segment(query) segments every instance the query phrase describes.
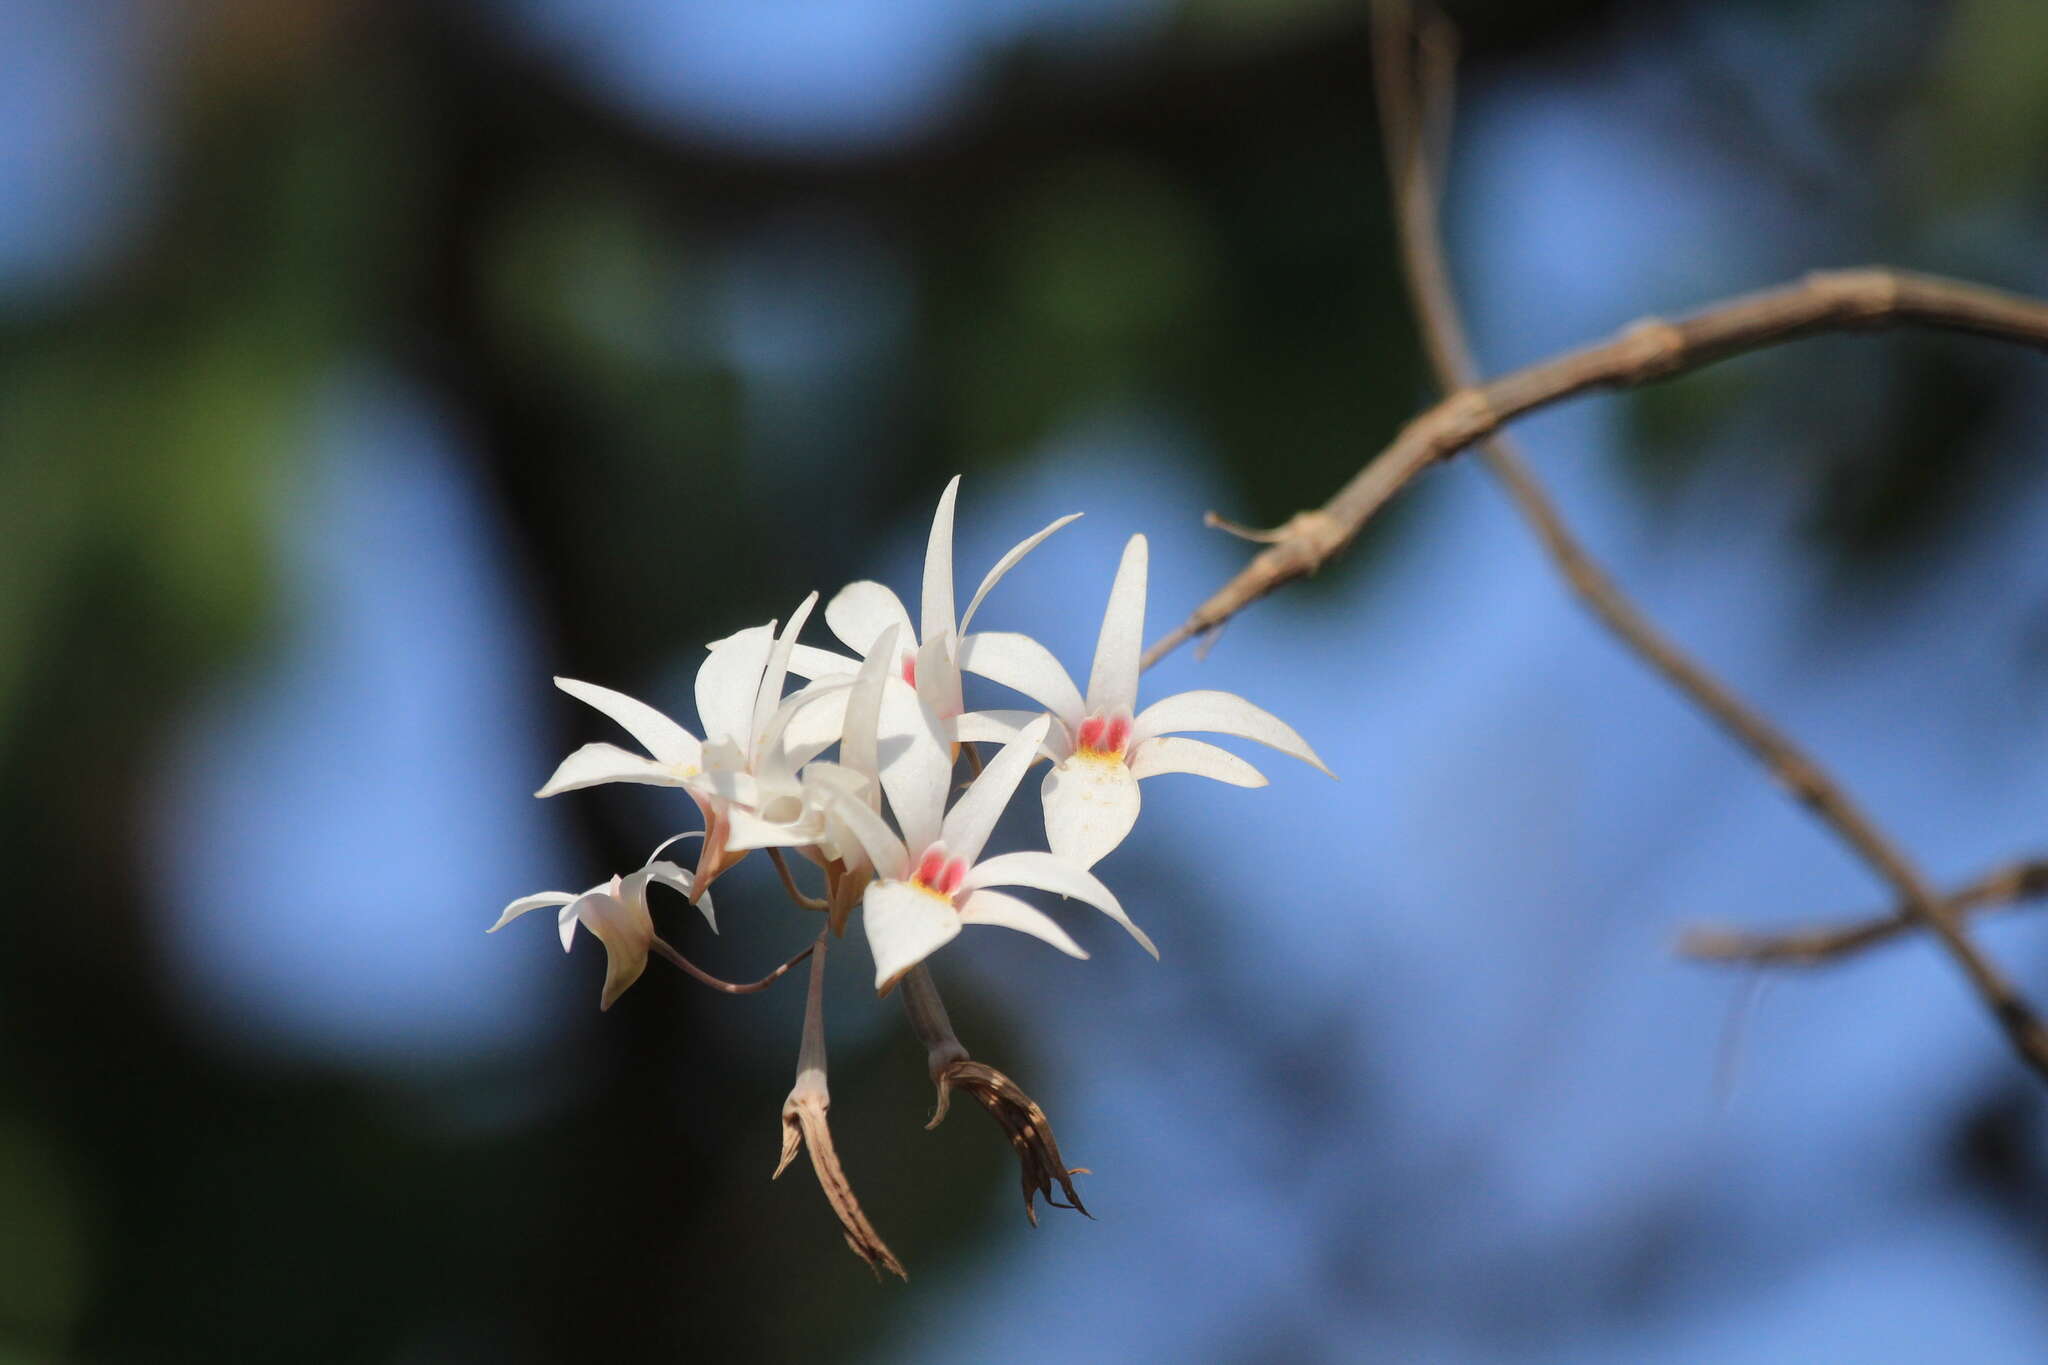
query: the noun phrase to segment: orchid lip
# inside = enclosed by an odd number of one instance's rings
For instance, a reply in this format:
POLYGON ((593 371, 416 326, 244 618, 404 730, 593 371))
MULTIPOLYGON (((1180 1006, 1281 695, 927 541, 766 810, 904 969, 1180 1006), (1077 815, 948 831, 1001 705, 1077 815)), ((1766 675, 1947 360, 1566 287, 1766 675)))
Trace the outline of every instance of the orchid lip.
POLYGON ((1092 715, 1082 721, 1076 735, 1076 750, 1083 756, 1108 759, 1121 759, 1129 747, 1132 729, 1132 718, 1122 710, 1108 715, 1092 715))
POLYGON ((918 860, 909 883, 913 886, 950 902, 960 890, 969 869, 965 859, 949 856, 943 845, 933 844, 918 860))

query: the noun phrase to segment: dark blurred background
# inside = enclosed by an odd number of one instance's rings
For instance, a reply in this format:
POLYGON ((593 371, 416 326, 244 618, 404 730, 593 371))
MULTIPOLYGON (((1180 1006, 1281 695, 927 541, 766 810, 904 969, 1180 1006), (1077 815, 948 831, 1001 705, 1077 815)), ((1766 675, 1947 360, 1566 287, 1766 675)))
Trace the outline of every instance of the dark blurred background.
MULTIPOLYGON (((11 906, 0 931, 0 1361, 1159 1360, 1248 1361, 2041 1360, 2048 1331, 2048 1184, 2040 1097, 1947 965, 1923 942, 1764 984, 1674 961, 1676 929, 1702 917, 1770 925, 1881 907, 1882 889, 1571 605, 1476 464, 1437 472, 1337 565, 1155 671, 1147 693, 1225 686, 1292 720, 1344 781, 1273 758, 1261 793, 1170 777, 1149 786, 1139 834, 1099 869, 1164 949, 1155 965, 1105 922, 1065 913, 1093 961, 977 930, 934 963, 964 1039, 1046 1105, 1098 1222, 1055 1211, 1027 1227, 1001 1135, 969 1105, 932 1134, 921 1054, 852 942, 834 958, 832 1112, 850 1174, 911 1282, 872 1284, 801 1167, 770 1185, 801 988, 727 1001, 656 967, 604 1016, 594 943, 563 960, 546 925, 481 933, 512 896, 596 883, 687 822, 671 793, 617 787, 531 801, 558 756, 610 727, 547 685, 558 671, 657 700, 684 718, 701 643, 861 576, 913 593, 931 503, 961 471, 961 580, 1055 514, 1086 512, 1002 587, 980 620, 1036 633, 1081 670, 1121 541, 1151 536, 1155 635, 1243 562, 1201 511, 1267 524, 1321 500, 1427 398, 1381 190, 1363 3, 1322 0, 534 0, 418 6, 313 0, 10 0, 0 13, 0 827, 11 906)), ((1524 423, 1529 448, 1595 546, 1678 634, 1817 748, 1945 882, 2048 844, 2048 384, 2038 357, 1966 340, 1891 335, 1812 341, 1524 423)), ((2034 0, 1772 0, 1658 5, 1477 0, 1449 7, 1466 46, 1446 231, 1489 370, 1812 268, 1878 261, 2048 291, 2048 9, 2034 0)), ((719 939, 668 903, 663 931, 727 976, 757 975, 811 932, 751 863, 722 888, 719 939)), ((2024 914, 1985 934, 2022 982, 2048 993, 2048 956, 2024 914)))

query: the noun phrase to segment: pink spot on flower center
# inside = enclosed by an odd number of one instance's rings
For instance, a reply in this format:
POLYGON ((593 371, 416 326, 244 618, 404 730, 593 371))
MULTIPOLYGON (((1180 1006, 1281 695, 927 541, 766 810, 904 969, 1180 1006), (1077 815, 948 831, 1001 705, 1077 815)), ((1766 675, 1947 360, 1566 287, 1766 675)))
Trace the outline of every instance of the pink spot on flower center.
POLYGON ((1109 716, 1091 716, 1083 721, 1078 729, 1077 744, 1080 751, 1106 757, 1121 757, 1129 742, 1132 724, 1129 717, 1117 714, 1109 716))
POLYGON ((949 899, 959 890, 969 869, 965 860, 958 858, 948 858, 943 848, 935 846, 927 851, 920 860, 912 879, 915 884, 949 899))
POLYGON ((904 681, 914 688, 917 683, 916 657, 913 653, 907 652, 903 655, 901 667, 901 675, 904 681))

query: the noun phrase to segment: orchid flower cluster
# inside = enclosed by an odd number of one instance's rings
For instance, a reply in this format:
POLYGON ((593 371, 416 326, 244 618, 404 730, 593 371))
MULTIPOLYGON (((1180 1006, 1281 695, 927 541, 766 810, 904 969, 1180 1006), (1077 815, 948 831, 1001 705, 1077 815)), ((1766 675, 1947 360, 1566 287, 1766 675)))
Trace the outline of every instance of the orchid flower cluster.
MULTIPOLYGON (((614 782, 678 788, 697 808, 702 828, 668 839, 642 867, 582 893, 545 892, 512 901, 492 930, 536 908, 554 907, 565 952, 580 924, 604 945, 608 965, 599 1007, 608 1010, 657 952, 703 981, 731 993, 763 988, 809 955, 813 982, 798 1084, 785 1108, 785 1166, 804 1137, 829 1195, 843 1186, 824 1126, 823 1048, 819 998, 826 944, 844 933, 857 907, 880 995, 907 981, 905 1005, 929 1049, 943 1115, 949 1081, 971 1091, 1005 1125, 1025 1162, 1025 1202, 1057 1181, 1079 1207, 1041 1111, 998 1071, 966 1060, 922 963, 972 924, 1019 930, 1076 959, 1088 955, 1050 914, 1003 888, 1037 890, 1080 901, 1109 917, 1156 958, 1158 950, 1092 868, 1127 838, 1140 813, 1143 779, 1182 772, 1248 788, 1267 784, 1252 764, 1187 732, 1237 735, 1329 771, 1292 727, 1227 691, 1190 690, 1138 708, 1147 572, 1146 538, 1130 537, 1110 589, 1085 694, 1047 648, 1024 633, 969 630, 990 590, 1039 544, 1079 515, 1062 516, 1013 547, 984 576, 963 613, 956 613, 952 553, 957 476, 942 493, 928 539, 917 621, 891 589, 870 580, 848 584, 824 606, 825 623, 845 654, 800 642, 819 597, 808 595, 785 621, 753 626, 710 644, 694 680, 701 737, 644 702, 591 683, 557 677, 556 686, 613 720, 644 752, 596 741, 570 753, 536 795, 543 797, 614 782), (767 850, 793 900, 827 917, 815 943, 759 982, 737 987, 703 973, 654 932, 648 892, 658 883, 683 894, 716 932, 711 885, 757 850, 767 850), (1048 763, 1040 788, 1046 848, 989 853, 990 838, 1030 767, 1048 763), (966 710, 964 674, 1002 685, 1031 704, 1017 709, 966 710), (784 854, 807 860, 823 874, 822 896, 800 891, 784 854), (661 858, 673 843, 701 838, 694 869, 661 858), (963 755, 975 775, 955 796, 955 766, 963 755), (997 746, 984 764, 978 746, 997 746)), ((833 1200, 852 1244, 871 1264, 902 1272, 858 1209, 833 1200)))

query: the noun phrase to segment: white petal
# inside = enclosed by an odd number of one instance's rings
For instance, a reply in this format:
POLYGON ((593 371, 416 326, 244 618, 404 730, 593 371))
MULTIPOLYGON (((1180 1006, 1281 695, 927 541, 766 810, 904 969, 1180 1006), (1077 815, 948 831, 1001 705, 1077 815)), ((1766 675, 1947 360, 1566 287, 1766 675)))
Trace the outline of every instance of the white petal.
POLYGON ((1122 842, 1136 822, 1141 800, 1136 780, 1124 762, 1077 754, 1058 765, 1047 776, 1041 788, 1048 844, 1053 851, 1081 868, 1090 867, 1122 842))
POLYGON ((735 808, 728 812, 728 835, 725 845, 726 850, 735 852, 754 849, 796 847, 815 842, 823 834, 823 820, 813 812, 806 811, 803 818, 787 822, 771 821, 744 809, 735 808))
POLYGON ((863 927, 876 967, 876 993, 886 993, 903 975, 961 932, 961 917, 948 901, 904 882, 890 880, 871 882, 863 897, 863 927))
POLYGON ((762 676, 774 643, 774 626, 770 624, 746 628, 712 645, 695 678, 695 696, 705 740, 736 744, 744 750, 751 736, 749 730, 762 676))
POLYGON ((1077 513, 1059 518, 1008 551, 989 571, 982 581, 957 627, 958 632, 964 635, 981 602, 996 583, 1027 554, 1050 535, 1081 516, 1077 513))
POLYGON ((561 906, 558 915, 557 933, 562 949, 566 953, 572 950, 575 931, 579 921, 575 904, 561 906))
POLYGON ((644 904, 631 905, 609 894, 593 892, 576 901, 576 913, 583 925, 603 943, 607 954, 607 971, 599 1008, 607 1009, 644 971, 654 930, 644 904))
POLYGON ((916 690, 935 716, 943 719, 958 715, 963 708, 961 675, 954 654, 955 644, 949 628, 927 638, 918 650, 916 658, 916 690))
POLYGON ((854 674, 862 661, 812 646, 796 643, 791 648, 787 669, 793 675, 810 680, 854 674))
POLYGON ((1241 696, 1222 691, 1196 690, 1170 696, 1152 704, 1135 718, 1132 732, 1133 744, 1159 735, 1192 731, 1228 734, 1261 742, 1335 777, 1294 729, 1241 696))
POLYGON ((557 687, 605 714, 629 733, 658 761, 683 768, 699 764, 700 741, 677 723, 656 709, 624 694, 578 680, 556 677, 554 681, 557 687))
POLYGON ((1042 716, 1024 729, 990 760, 945 816, 940 837, 949 855, 973 864, 978 859, 994 827, 1022 779, 1027 768, 1035 760, 1052 718, 1042 716))
POLYGON ((1042 644, 1027 635, 1010 632, 985 632, 966 637, 959 646, 959 667, 1008 687, 1040 704, 1071 728, 1079 724, 1085 713, 1082 697, 1066 671, 1042 644))
POLYGON ((879 796, 870 796, 877 784, 875 780, 845 765, 822 761, 816 761, 806 766, 802 775, 802 782, 807 791, 814 789, 820 794, 859 801, 873 809, 879 804, 879 796))
POLYGON ((938 838, 952 776, 953 762, 951 747, 938 720, 909 686, 893 677, 885 685, 878 750, 883 787, 906 845, 920 852, 938 838))
MULTIPOLYGON (((673 863, 663 861, 651 863, 644 869, 649 880, 668 886, 688 897, 692 889, 692 876, 688 871, 673 863)), ((715 914, 709 890, 696 903, 712 931, 717 932, 715 914)))
POLYGON ((759 685, 746 742, 749 754, 756 752, 762 736, 781 707, 783 686, 788 673, 788 660, 796 638, 816 605, 818 594, 814 591, 801 602, 773 641, 759 685))
POLYGON ((941 496, 928 537, 922 587, 921 640, 928 641, 955 628, 952 552, 955 502, 960 478, 957 474, 947 485, 941 496))
POLYGON ((872 652, 875 642, 891 625, 899 628, 899 641, 905 648, 917 638, 906 608, 893 592, 879 583, 863 580, 846 585, 826 606, 826 621, 833 634, 850 649, 864 658, 872 652))
POLYGON ((701 839, 705 837, 705 831, 686 831, 665 839, 649 854, 645 865, 650 866, 654 865, 664 851, 676 842, 692 838, 701 839))
POLYGON ((1096 877, 1054 853, 1025 851, 1000 855, 970 868, 963 885, 973 891, 992 886, 1015 885, 1027 886, 1078 899, 1097 908, 1123 927, 1156 959, 1159 953, 1149 938, 1132 922, 1111 891, 1096 877))
POLYGON ((560 906, 570 904, 578 898, 573 894, 549 891, 520 898, 507 905, 498 919, 486 932, 494 932, 529 911, 546 906, 560 906))
POLYGON ((827 859, 835 859, 852 869, 870 866, 871 861, 865 849, 846 822, 837 812, 841 804, 855 804, 872 814, 880 804, 879 782, 838 764, 816 761, 803 769, 802 780, 805 798, 822 818, 822 829, 814 843, 827 859))
POLYGON ((1085 959, 1089 956, 1055 921, 1038 909, 1017 898, 998 891, 983 889, 970 894, 960 907, 959 918, 965 924, 987 924, 1008 928, 1033 935, 1075 958, 1085 959))
POLYGON ((749 807, 757 807, 764 801, 764 795, 761 782, 750 773, 722 768, 713 768, 692 783, 693 789, 728 803, 749 807))
MULTIPOLYGON (((964 713, 953 720, 953 737, 957 743, 989 742, 1006 744, 1025 728, 1048 714, 1043 711, 1009 710, 991 710, 964 713)), ((1056 723, 1049 728, 1038 755, 1057 761, 1065 756, 1063 730, 1056 723)))
POLYGON ((848 694, 854 681, 851 675, 841 675, 810 684, 785 699, 758 735, 753 765, 756 771, 792 774, 841 737, 848 694))
POLYGON ((1142 651, 1147 580, 1147 542, 1143 535, 1133 535, 1127 543, 1107 602, 1087 689, 1086 706, 1089 714, 1100 715, 1135 707, 1142 651))
POLYGON ((1241 787, 1255 788, 1267 786, 1267 779, 1255 767, 1236 755, 1203 741, 1168 736, 1150 738, 1136 743, 1129 756, 1129 765, 1134 777, 1140 780, 1165 773, 1186 773, 1202 776, 1241 787))
POLYGON ((685 786, 687 779, 667 765, 605 743, 592 743, 579 748, 562 762, 535 796, 546 797, 603 783, 622 782, 669 786, 685 786))
POLYGON ((901 636, 901 628, 891 625, 876 641, 878 647, 861 665, 855 682, 847 697, 842 722, 840 759, 843 766, 865 779, 878 801, 879 793, 878 728, 885 684, 892 671, 891 663, 901 636))
POLYGON ((860 801, 842 798, 831 802, 832 814, 845 825, 864 849, 880 876, 887 878, 901 878, 908 873, 908 853, 904 845, 879 814, 860 801))

